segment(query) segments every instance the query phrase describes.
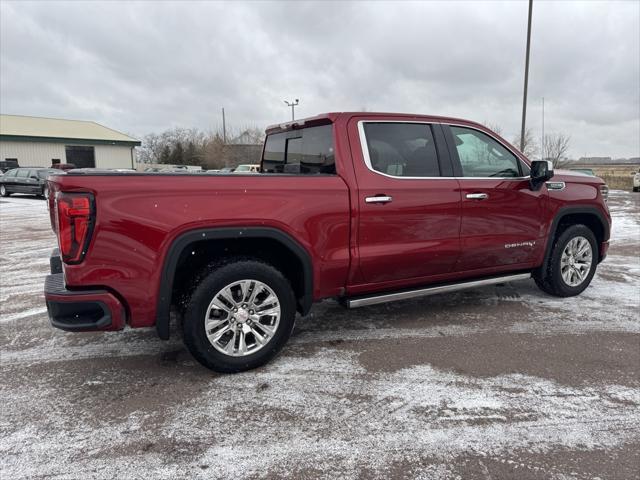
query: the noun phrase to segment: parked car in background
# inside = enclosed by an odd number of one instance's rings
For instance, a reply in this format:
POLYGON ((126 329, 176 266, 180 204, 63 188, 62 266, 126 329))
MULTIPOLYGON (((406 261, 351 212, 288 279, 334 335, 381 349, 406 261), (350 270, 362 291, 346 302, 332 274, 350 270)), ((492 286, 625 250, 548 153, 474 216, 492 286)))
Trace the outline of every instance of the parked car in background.
POLYGON ((33 168, 26 167, 9 170, 0 178, 0 196, 7 197, 14 193, 18 193, 31 194, 47 198, 48 194, 47 177, 53 174, 64 174, 65 172, 59 169, 43 168, 33 168))
POLYGON ((221 173, 233 173, 235 169, 232 167, 225 167, 221 169, 218 171, 221 173))
POLYGON ((181 165, 173 165, 168 164, 164 165, 159 165, 151 167, 146 167, 144 170, 145 173, 165 173, 167 172, 178 173, 182 172, 187 173, 203 173, 204 171, 201 166, 181 165))
POLYGON ((638 169, 638 171, 632 174, 634 175, 633 182, 633 192, 637 192, 640 191, 640 169, 638 169))
POLYGON ((592 176, 596 176, 595 171, 594 173, 593 169, 587 168, 569 168, 570 171, 574 171, 586 174, 592 176))
POLYGON ((17 159, 6 159, 1 161, 0 162, 0 172, 4 173, 10 170, 15 168, 19 168, 19 165, 17 159))
POLYGON ((158 173, 174 173, 183 174, 200 173, 197 171, 192 171, 182 168, 176 168, 170 167, 172 168, 168 168, 160 169, 158 173))
POLYGON ((260 165, 258 164, 242 164, 237 167, 233 172, 234 173, 259 173, 260 171, 260 165))
POLYGON ((133 169, 121 168, 101 168, 89 167, 87 168, 77 168, 70 170, 66 171, 66 173, 83 174, 91 174, 95 173, 99 174, 122 173, 143 173, 137 171, 133 169))

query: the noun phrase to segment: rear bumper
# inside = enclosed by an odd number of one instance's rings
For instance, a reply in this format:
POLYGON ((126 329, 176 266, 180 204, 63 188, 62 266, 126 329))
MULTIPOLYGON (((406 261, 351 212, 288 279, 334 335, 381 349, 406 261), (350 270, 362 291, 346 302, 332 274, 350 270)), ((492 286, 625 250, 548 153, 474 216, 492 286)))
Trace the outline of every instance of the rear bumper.
POLYGON ((64 273, 57 273, 58 265, 52 256, 51 265, 52 274, 45 278, 44 292, 49 318, 52 326, 67 331, 112 331, 124 328, 126 316, 124 307, 118 298, 108 291, 103 289, 83 290, 68 290, 64 284, 64 273))

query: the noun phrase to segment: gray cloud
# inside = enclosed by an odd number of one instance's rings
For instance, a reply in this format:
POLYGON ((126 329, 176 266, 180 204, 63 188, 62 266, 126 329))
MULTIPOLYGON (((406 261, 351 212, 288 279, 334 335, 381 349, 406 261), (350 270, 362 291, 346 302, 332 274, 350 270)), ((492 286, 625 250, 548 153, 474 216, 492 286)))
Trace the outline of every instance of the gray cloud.
MULTIPOLYGON (((213 128, 220 124, 220 109, 224 105, 231 125, 263 127, 290 118, 282 99, 301 98, 298 115, 308 116, 327 111, 361 110, 400 111, 458 116, 501 125, 508 139, 519 131, 527 8, 526 2, 281 2, 277 3, 137 2, 36 3, 3 1, 0 5, 0 108, 2 112, 95 120, 138 136, 175 126, 213 128)), ((636 2, 535 2, 534 6, 528 123, 540 135, 540 98, 545 97, 547 132, 561 131, 572 135, 572 155, 640 156, 640 4, 636 2)))

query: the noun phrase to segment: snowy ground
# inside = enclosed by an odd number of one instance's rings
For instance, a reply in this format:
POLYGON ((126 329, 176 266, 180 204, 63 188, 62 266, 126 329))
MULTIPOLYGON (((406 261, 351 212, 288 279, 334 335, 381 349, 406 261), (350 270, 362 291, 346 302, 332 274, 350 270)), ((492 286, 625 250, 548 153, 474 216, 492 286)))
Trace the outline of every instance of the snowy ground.
POLYGON ((43 201, 26 197, 0 200, 0 349, 1 355, 0 478, 8 478, 360 478, 485 479, 496 478, 543 479, 637 478, 640 462, 640 195, 614 191, 610 202, 614 220, 611 251, 588 290, 578 298, 558 299, 542 294, 531 281, 348 311, 329 301, 315 307, 311 316, 299 321, 290 343, 276 360, 257 371, 231 376, 215 375, 196 364, 177 339, 164 343, 152 331, 129 330, 110 334, 68 334, 49 327, 41 291, 51 248, 56 245, 43 201))

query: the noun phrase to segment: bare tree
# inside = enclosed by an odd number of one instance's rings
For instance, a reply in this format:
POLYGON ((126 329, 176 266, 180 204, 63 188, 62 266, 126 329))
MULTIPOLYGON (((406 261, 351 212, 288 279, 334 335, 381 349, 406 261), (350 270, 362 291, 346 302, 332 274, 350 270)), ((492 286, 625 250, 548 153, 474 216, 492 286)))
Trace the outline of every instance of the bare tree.
MULTIPOLYGON (((525 129, 525 135, 523 145, 523 154, 530 159, 534 157, 539 151, 539 147, 531 129, 525 129)), ((520 135, 516 136, 512 143, 516 148, 519 148, 520 143, 520 135)))
POLYGON ((226 166, 225 162, 227 146, 224 141, 222 135, 219 133, 212 133, 205 141, 202 151, 203 159, 202 164, 209 169, 218 169, 226 166))
POLYGON ((171 149, 169 145, 165 144, 159 156, 157 161, 149 163, 157 163, 168 164, 170 159, 171 153, 171 149))
POLYGON ((570 144, 571 136, 561 133, 555 133, 551 134, 544 135, 544 153, 543 158, 553 162, 554 167, 559 168, 567 165, 572 162, 566 157, 570 144))
POLYGON ((239 129, 227 128, 227 142, 224 141, 221 129, 206 133, 197 129, 173 128, 158 134, 150 133, 143 138, 142 144, 138 151, 139 162, 152 163, 201 165, 205 168, 215 169, 227 166, 235 166, 239 163, 257 163, 264 138, 264 131, 254 126, 247 126, 239 129))
POLYGON ((137 150, 137 157, 139 162, 146 163, 159 163, 161 160, 165 145, 160 136, 151 132, 150 134, 144 136, 142 140, 142 144, 137 150))
POLYGON ((198 154, 202 148, 206 139, 206 134, 196 129, 174 128, 163 132, 159 134, 151 133, 143 137, 142 144, 138 150, 138 161, 144 163, 166 163, 168 160, 166 154, 167 146, 172 153, 179 144, 183 147, 187 145, 193 144, 195 153, 194 157, 198 158, 198 154))

